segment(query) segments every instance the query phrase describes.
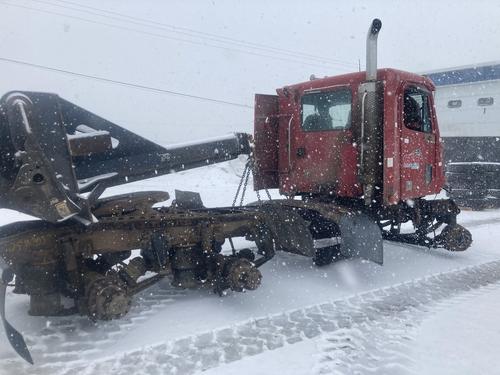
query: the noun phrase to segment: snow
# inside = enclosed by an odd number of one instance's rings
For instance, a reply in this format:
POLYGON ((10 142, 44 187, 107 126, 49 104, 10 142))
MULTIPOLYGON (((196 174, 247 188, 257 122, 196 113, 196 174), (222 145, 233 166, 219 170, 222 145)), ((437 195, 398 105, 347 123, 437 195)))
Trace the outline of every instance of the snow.
POLYGON ((208 137, 201 140, 195 141, 197 140, 185 142, 172 144, 168 144, 167 150, 171 150, 193 146, 210 142, 217 142, 231 140, 237 140, 235 137, 235 133, 229 133, 227 134, 222 136, 214 137, 208 137))
POLYGON ((280 374, 286 368, 286 375, 297 375, 310 374, 313 367, 314 367, 318 351, 316 344, 318 339, 309 341, 305 341, 278 349, 273 351, 268 351, 256 356, 248 357, 244 358, 240 361, 234 362, 227 365, 209 370, 204 372, 205 375, 230 375, 234 374, 243 375, 257 375, 280 374))
POLYGON ((94 130, 90 132, 80 132, 73 134, 67 134, 67 137, 69 140, 74 139, 78 139, 93 138, 95 137, 109 135, 109 131, 100 131, 94 130))
POLYGON ((111 178, 117 175, 119 173, 115 172, 113 172, 109 173, 103 174, 80 180, 78 180, 78 186, 80 190, 83 190, 92 185, 95 184, 100 181, 111 178))
MULTIPOLYGON (((321 268, 314 267, 310 258, 281 253, 262 268, 263 284, 257 291, 243 293, 229 293, 221 298, 205 290, 181 290, 171 287, 166 280, 136 296, 130 315, 119 321, 92 323, 85 317, 32 317, 27 315, 28 299, 24 296, 8 294, 7 315, 14 326, 24 333, 37 365, 31 367, 19 362, 4 339, 0 340, 0 374, 55 374, 76 373, 78 368, 88 374, 101 373, 111 365, 114 373, 134 373, 131 366, 141 365, 144 374, 167 373, 189 374, 204 370, 209 374, 265 374, 279 371, 289 374, 319 374, 326 367, 332 372, 351 373, 342 367, 352 359, 345 348, 338 366, 324 359, 330 355, 331 332, 313 331, 309 335, 306 322, 304 332, 296 337, 283 331, 285 344, 277 347, 252 342, 252 334, 247 338, 239 334, 256 322, 277 319, 283 314, 287 316, 334 301, 345 301, 364 293, 389 289, 427 277, 466 268, 477 267, 500 260, 500 252, 495 244, 500 240, 500 210, 488 210, 480 212, 463 211, 458 220, 473 233, 474 243, 468 251, 460 253, 385 242, 385 261, 383 266, 357 259, 346 260, 321 268), (230 347, 242 345, 241 353, 234 358, 218 350, 226 345, 216 340, 202 350, 192 349, 204 336, 217 337, 228 330, 232 332, 230 347), (187 349, 183 349, 186 342, 191 343, 187 349), (174 357, 182 350, 184 355, 174 357)), ((495 321, 493 313, 497 307, 497 296, 494 291, 476 299, 481 312, 463 314, 425 304, 430 313, 421 313, 418 319, 396 319, 416 326, 412 328, 412 350, 407 350, 412 362, 404 365, 404 371, 420 373, 444 373, 446 360, 440 363, 439 358, 452 358, 459 340, 463 350, 473 350, 474 360, 462 357, 463 369, 470 369, 474 361, 490 360, 491 350, 482 352, 481 347, 489 345, 493 348, 500 344, 500 324, 495 321), (487 343, 474 349, 471 331, 456 329, 467 326, 471 329, 490 329, 487 343), (450 318, 445 330, 438 329, 442 321, 450 318), (427 364, 425 358, 430 357, 431 346, 435 357, 427 364)), ((174 188, 199 191, 206 207, 230 205, 244 169, 245 157, 232 161, 111 188, 104 195, 120 194, 132 190, 166 190, 172 195, 174 188)), ((0 224, 30 217, 2 209, 0 213, 0 224)), ((256 195, 249 186, 245 202, 257 201, 256 195)), ((355 317, 362 309, 352 306, 346 315, 355 317)), ((253 245, 241 239, 235 242, 236 247, 245 247, 253 245)), ((357 328, 348 336, 360 340, 357 328)), ((399 337, 398 328, 394 328, 393 337, 399 337)), ((402 373, 402 367, 394 361, 396 367, 402 373)), ((278 192, 270 191, 275 198, 278 192)))
POLYGON ((460 297, 450 301, 422 323, 416 338, 412 355, 415 359, 415 372, 428 375, 493 374, 500 368, 500 358, 498 354, 498 344, 500 336, 500 326, 498 322, 498 311, 500 311, 500 285, 497 284, 483 294, 470 297, 460 297))

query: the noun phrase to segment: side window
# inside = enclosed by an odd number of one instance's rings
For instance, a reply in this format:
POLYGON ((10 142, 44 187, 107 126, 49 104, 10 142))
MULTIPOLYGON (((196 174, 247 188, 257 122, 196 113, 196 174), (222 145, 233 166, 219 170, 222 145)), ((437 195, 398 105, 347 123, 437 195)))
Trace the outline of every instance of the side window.
POLYGON ((342 130, 350 127, 351 119, 351 110, 352 98, 350 89, 346 88, 342 88, 334 91, 324 92, 308 93, 302 96, 302 130, 308 131, 342 130))
POLYGON ((478 99, 477 104, 479 106, 490 106, 494 104, 494 100, 493 97, 483 97, 478 99))
POLYGON ((404 94, 404 107, 403 111, 404 123, 407 128, 414 130, 428 133, 432 131, 432 125, 430 110, 430 99, 429 101, 430 93, 417 87, 410 87, 405 89, 404 94))
POLYGON ((448 105, 447 103, 448 108, 460 108, 462 105, 462 100, 458 99, 454 100, 452 100, 448 101, 448 105))

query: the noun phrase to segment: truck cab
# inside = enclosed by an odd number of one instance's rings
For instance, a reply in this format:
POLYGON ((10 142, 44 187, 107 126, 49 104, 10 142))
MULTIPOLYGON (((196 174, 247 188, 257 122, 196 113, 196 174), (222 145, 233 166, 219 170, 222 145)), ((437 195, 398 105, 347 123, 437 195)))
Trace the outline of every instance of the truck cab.
POLYGON ((434 85, 429 79, 418 75, 393 69, 378 69, 373 83, 375 99, 368 103, 365 87, 366 83, 366 72, 361 72, 313 80, 277 89, 277 95, 255 95, 255 189, 276 188, 283 194, 290 197, 300 195, 340 198, 361 199, 365 193, 364 185, 373 184, 373 200, 384 205, 392 205, 402 201, 439 193, 444 183, 444 174, 440 138, 433 97, 434 85))

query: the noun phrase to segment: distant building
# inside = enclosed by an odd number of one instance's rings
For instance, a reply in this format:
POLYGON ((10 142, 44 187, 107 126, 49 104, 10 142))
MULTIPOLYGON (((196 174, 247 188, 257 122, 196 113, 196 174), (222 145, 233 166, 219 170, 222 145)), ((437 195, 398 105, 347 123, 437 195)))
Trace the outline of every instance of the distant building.
POLYGON ((454 136, 466 137, 491 136, 500 136, 500 61, 496 62, 442 69, 423 73, 433 81, 436 86, 435 102, 441 134, 443 137, 454 136))
POLYGON ((446 171, 448 185, 451 189, 451 195, 458 203, 475 208, 498 206, 500 199, 500 62, 492 62, 437 70, 423 73, 436 84, 435 102, 441 136, 444 142, 444 159, 446 163, 446 171))

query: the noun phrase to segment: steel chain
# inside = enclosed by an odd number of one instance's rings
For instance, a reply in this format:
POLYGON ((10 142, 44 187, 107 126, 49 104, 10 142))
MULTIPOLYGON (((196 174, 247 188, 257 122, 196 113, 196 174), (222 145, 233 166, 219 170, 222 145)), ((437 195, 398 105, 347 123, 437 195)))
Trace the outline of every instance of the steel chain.
MULTIPOLYGON (((269 201, 272 201, 272 198, 270 193, 268 189, 269 188, 264 188, 264 190, 266 194, 269 201)), ((260 191, 258 190, 256 190, 257 197, 259 202, 261 203, 262 201, 260 195, 260 191)), ((254 161, 252 158, 252 171, 254 171, 253 167, 255 164, 254 165, 254 161)), ((255 172, 254 175, 255 177, 255 172)))
POLYGON ((243 186, 242 193, 239 206, 242 206, 243 204, 244 199, 248 183, 250 174, 251 174, 251 159, 249 159, 248 166, 246 173, 245 180, 243 186))
POLYGON ((247 168, 248 170, 251 159, 249 158, 246 164, 239 183, 236 193, 233 200, 232 207, 235 207, 236 203, 242 187, 245 177, 247 173, 247 168))
MULTIPOLYGON (((248 160, 245 165, 245 167, 238 186, 235 196, 233 200, 232 207, 236 207, 236 203, 241 191, 241 196, 239 206, 242 206, 246 192, 247 187, 249 180, 250 174, 254 172, 254 160, 252 156, 249 156, 248 160)), ((256 190, 256 195, 259 203, 262 203, 262 199, 259 190, 256 190)), ((268 189, 264 188, 266 194, 269 200, 273 200, 268 189)))

